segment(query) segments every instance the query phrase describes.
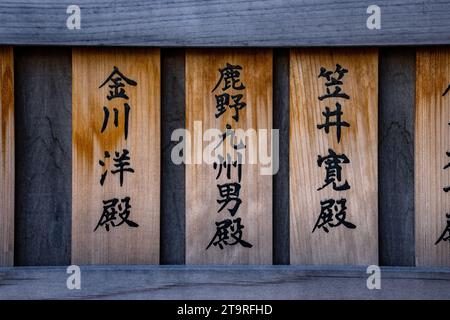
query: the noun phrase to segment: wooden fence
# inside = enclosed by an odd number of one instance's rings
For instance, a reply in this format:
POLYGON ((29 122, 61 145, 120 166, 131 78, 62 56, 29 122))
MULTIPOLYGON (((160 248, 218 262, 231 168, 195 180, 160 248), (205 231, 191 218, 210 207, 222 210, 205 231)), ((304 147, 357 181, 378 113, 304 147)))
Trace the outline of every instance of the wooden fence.
POLYGON ((370 30, 366 26, 368 4, 357 1, 287 1, 277 5, 268 1, 219 1, 215 3, 178 0, 166 5, 155 0, 144 5, 133 1, 112 6, 101 2, 81 1, 81 30, 65 29, 68 2, 39 1, 18 5, 13 2, 0 3, 1 85, 1 118, 0 249, 0 298, 188 298, 226 298, 234 291, 233 298, 450 298, 450 249, 445 239, 438 248, 434 243, 445 228, 446 136, 449 103, 442 94, 450 80, 450 48, 440 46, 450 44, 449 1, 424 2, 399 0, 379 4, 382 10, 382 29, 370 30), (235 59, 249 70, 246 106, 240 124, 244 129, 256 117, 268 128, 279 129, 279 169, 277 175, 261 178, 246 172, 252 183, 245 185, 247 192, 261 195, 251 206, 261 205, 262 210, 251 212, 244 199, 242 219, 257 227, 257 254, 205 255, 201 231, 213 224, 204 213, 213 209, 202 199, 216 200, 208 187, 212 175, 190 165, 175 165, 170 157, 177 142, 170 139, 175 129, 193 128, 195 119, 214 124, 214 113, 206 113, 200 102, 215 98, 210 92, 218 75, 206 72, 235 59), (132 157, 139 149, 143 171, 127 190, 133 196, 146 195, 138 205, 148 216, 136 216, 141 234, 131 236, 125 231, 106 236, 92 236, 100 208, 96 207, 103 195, 113 196, 123 189, 114 185, 104 193, 86 172, 100 170, 98 163, 85 164, 86 150, 103 151, 117 135, 109 132, 104 143, 89 123, 103 121, 88 110, 92 106, 105 104, 98 88, 116 61, 133 74, 138 85, 129 90, 140 118, 128 129, 129 140, 116 143, 122 149, 128 148, 132 157), (311 240, 311 230, 317 218, 319 198, 343 195, 339 190, 318 190, 324 173, 313 161, 330 148, 347 155, 352 168, 344 172, 352 189, 344 191, 357 233, 334 233, 326 240, 311 240), (351 99, 345 101, 350 128, 339 143, 304 120, 320 117, 325 105, 319 99, 324 81, 317 79, 321 66, 332 67, 339 63, 349 70, 344 87, 351 99), (68 290, 65 285, 67 275, 65 266, 72 264, 97 264, 82 267, 83 290, 68 290), (382 266, 382 290, 368 290, 366 267, 369 263, 382 266), (214 289, 228 283, 224 292, 214 289), (147 103, 155 108, 138 109, 147 103), (229 263, 250 265, 218 266, 229 263), (335 288, 324 294, 323 287, 335 288), (104 45, 124 48, 97 48, 104 45))

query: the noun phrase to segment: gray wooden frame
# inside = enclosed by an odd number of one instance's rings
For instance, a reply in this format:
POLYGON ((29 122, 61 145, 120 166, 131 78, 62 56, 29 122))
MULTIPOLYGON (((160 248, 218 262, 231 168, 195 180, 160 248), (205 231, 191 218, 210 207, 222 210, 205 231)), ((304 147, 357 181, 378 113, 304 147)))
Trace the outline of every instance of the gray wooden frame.
POLYGON ((281 1, 261 0, 175 0, 168 2, 164 0, 112 2, 108 0, 30 0, 18 3, 14 1, 5 0, 0 3, 0 44, 25 45, 98 45, 132 46, 185 47, 222 47, 251 46, 271 47, 286 46, 354 46, 409 45, 435 45, 450 44, 450 2, 446 0, 348 0, 344 2, 332 0, 285 0, 281 1), (367 7, 375 4, 381 8, 381 30, 370 30, 366 27, 367 7), (66 12, 67 6, 77 4, 81 10, 81 30, 69 30, 66 26, 66 21, 69 16, 66 12))
POLYGON ((287 299, 450 299, 450 269, 430 269, 398 267, 385 267, 381 269, 381 289, 368 289, 366 284, 368 276, 364 267, 310 267, 288 266, 155 266, 81 266, 81 289, 69 290, 66 285, 68 275, 65 267, 30 267, 0 268, 0 299, 176 299, 180 300, 193 299, 287 299))

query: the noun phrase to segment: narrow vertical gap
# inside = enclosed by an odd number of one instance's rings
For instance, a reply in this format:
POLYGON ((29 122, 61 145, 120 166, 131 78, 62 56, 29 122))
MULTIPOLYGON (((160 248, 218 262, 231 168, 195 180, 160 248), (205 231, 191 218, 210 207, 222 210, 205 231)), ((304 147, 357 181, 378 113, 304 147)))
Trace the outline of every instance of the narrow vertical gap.
POLYGON ((185 165, 175 165, 171 159, 171 153, 173 146, 180 142, 171 140, 172 132, 177 129, 186 127, 185 122, 185 49, 162 49, 161 52, 161 219, 160 264, 185 264, 185 165))
POLYGON ((273 62, 273 128, 279 130, 279 146, 274 145, 274 153, 278 147, 279 161, 279 170, 273 177, 273 263, 276 265, 290 264, 289 249, 290 251, 289 222, 289 125, 290 120, 289 115, 289 94, 290 90, 289 79, 289 49, 274 49, 273 62))
POLYGON ((415 266, 414 199, 414 134, 415 90, 415 48, 384 48, 380 51, 379 60, 379 140, 378 163, 379 219, 379 261, 382 266, 415 266))
POLYGON ((16 183, 15 194, 15 265, 26 266, 69 265, 71 258, 71 208, 72 194, 71 189, 72 161, 71 112, 72 108, 71 67, 71 48, 25 47, 16 47, 15 52, 15 144, 16 152, 15 179, 16 183))

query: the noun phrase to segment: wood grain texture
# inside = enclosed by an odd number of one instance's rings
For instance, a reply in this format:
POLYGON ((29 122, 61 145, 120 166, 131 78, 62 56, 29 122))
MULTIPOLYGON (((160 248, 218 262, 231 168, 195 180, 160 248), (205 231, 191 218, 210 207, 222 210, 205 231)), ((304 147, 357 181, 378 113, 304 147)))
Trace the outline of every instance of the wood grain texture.
MULTIPOLYGON (((417 266, 450 266, 450 241, 436 242, 443 233, 447 226, 446 214, 450 212, 450 195, 442 189, 450 185, 450 170, 443 168, 448 164, 450 159, 445 153, 450 150, 450 94, 442 95, 450 84, 450 50, 446 48, 435 48, 417 50, 416 99, 416 115, 415 122, 416 126, 415 145, 415 208, 416 262, 417 266)), ((450 230, 446 235, 450 235, 450 230)))
POLYGON ((203 299, 209 300, 216 299, 226 300, 233 299, 243 300, 280 299, 287 300, 332 299, 336 300, 345 299, 450 299, 450 268, 437 270, 420 268, 381 267, 381 290, 369 290, 366 285, 367 277, 366 268, 356 267, 343 268, 291 266, 174 266, 81 266, 81 290, 68 290, 65 285, 68 277, 65 268, 0 268, 0 299, 148 299, 173 299, 180 300, 203 299))
POLYGON ((379 130, 378 175, 379 183, 378 187, 379 207, 379 243, 380 264, 392 266, 415 266, 414 207, 414 120, 415 98, 415 70, 416 48, 384 48, 380 50, 379 75, 379 130))
POLYGON ((15 229, 14 253, 15 265, 70 265, 71 245, 71 170, 72 166, 71 147, 71 48, 61 48, 22 47, 14 49, 15 57, 15 93, 16 153, 15 229))
POLYGON ((26 2, 5 1, 0 2, 0 21, 3 21, 0 31, 0 44, 81 45, 93 46, 98 45, 174 46, 184 47, 213 46, 217 47, 226 46, 240 47, 245 46, 335 46, 358 45, 407 45, 450 44, 449 30, 450 26, 450 5, 449 1, 433 0, 394 0, 377 3, 381 9, 381 30, 369 30, 366 26, 367 8, 374 3, 369 1, 351 0, 340 2, 333 0, 288 0, 278 1, 256 0, 251 1, 239 0, 217 0, 213 1, 193 0, 175 0, 168 2, 164 0, 143 1, 135 0, 111 3, 107 0, 79 0, 75 3, 81 8, 81 30, 70 30, 66 28, 66 19, 70 16, 65 12, 68 6, 74 4, 72 0, 30 0, 26 2))
POLYGON ((14 259, 14 183, 15 158, 14 137, 14 91, 13 86, 14 82, 13 51, 12 47, 0 47, 0 145, 0 266, 12 266, 14 259))
MULTIPOLYGON (((231 179, 227 179, 224 173, 216 180, 217 173, 212 164, 203 163, 186 165, 186 264, 272 264, 272 175, 260 175, 261 164, 242 164, 242 178, 239 198, 243 201, 234 217, 227 210, 232 204, 218 213, 219 205, 216 199, 221 199, 217 185, 237 181, 236 167, 232 169, 231 179), (223 250, 218 247, 212 246, 206 250, 216 231, 215 223, 231 218, 241 218, 244 226, 242 239, 253 245, 250 249, 239 244, 232 246, 225 246, 223 250)), ((203 130, 200 134, 210 128, 216 128, 224 133, 226 124, 230 124, 233 129, 253 130, 272 129, 272 50, 247 50, 219 49, 221 50, 187 50, 186 55, 186 118, 187 128, 195 140, 195 122, 200 121, 203 130), (239 111, 239 122, 232 119, 234 113, 231 107, 216 120, 216 105, 215 94, 221 94, 222 82, 216 92, 211 92, 220 78, 219 69, 224 68, 227 63, 241 66, 240 79, 245 88, 241 91, 229 91, 230 94, 242 93, 247 106, 239 111)), ((249 151, 260 151, 256 144, 251 145, 246 141, 245 159, 249 159, 249 151)), ((230 137, 224 143, 230 145, 230 137)), ((203 148, 210 143, 204 142, 203 148)), ((192 158, 194 162, 195 147, 192 158)), ((217 139, 214 145, 221 141, 217 139)), ((225 150, 225 155, 230 150, 225 150)))
MULTIPOLYGON (((159 263, 160 221, 160 56, 159 49, 136 49, 132 50, 118 49, 73 49, 73 149, 72 262, 79 264, 124 264, 159 263), (115 198, 120 200, 130 197, 131 212, 128 219, 140 226, 129 226, 127 222, 112 228, 107 232, 105 225, 94 231, 102 215, 103 201, 115 198), (129 100, 122 98, 107 99, 109 89, 107 85, 99 88, 112 72, 115 65, 125 76, 138 83, 134 86, 125 84, 125 90, 129 100), (129 151, 130 163, 135 173, 125 173, 123 186, 120 186, 118 175, 112 175, 114 167, 113 158, 116 151, 121 154, 125 148, 129 151), (124 103, 128 103, 130 107, 128 140, 125 140, 124 103), (111 116, 105 131, 101 133, 104 116, 103 105, 110 109, 111 116), (117 128, 113 125, 113 107, 119 109, 119 124, 117 128), (109 170, 104 183, 100 185, 100 179, 105 170, 109 170), (104 151, 110 152, 111 160, 104 158, 104 151), (99 160, 105 160, 105 167, 99 166, 99 160)), ((116 205, 116 211, 121 212, 125 205, 121 208, 116 205)), ((117 216, 116 225, 123 221, 117 216)))
MULTIPOLYGON (((291 54, 291 74, 290 183, 290 214, 291 264, 374 264, 378 263, 377 159, 378 53, 376 49, 298 50, 292 49, 291 54), (347 215, 345 219, 355 225, 357 229, 350 229, 343 225, 330 229, 328 234, 323 228, 313 231, 321 211, 321 201, 332 199, 336 200, 346 199, 347 215), (351 188, 343 191, 337 191, 330 185, 318 191, 324 184, 326 171, 324 166, 318 167, 318 156, 328 156, 330 147, 337 155, 345 154, 351 162, 342 164, 342 181, 336 184, 341 185, 347 180, 351 188), (318 78, 321 66, 334 72, 337 63, 349 71, 342 79, 342 91, 350 96, 349 100, 335 98, 319 101, 318 97, 325 93, 325 78, 318 78), (326 106, 335 111, 337 101, 342 105, 342 120, 349 123, 351 127, 342 127, 341 143, 337 143, 336 127, 330 127, 329 135, 316 127, 324 122, 325 118, 322 114, 326 106)), ((332 223, 337 224, 335 217, 332 223)), ((329 121, 337 121, 332 117, 329 121)), ((342 208, 337 206, 338 211, 342 208)))

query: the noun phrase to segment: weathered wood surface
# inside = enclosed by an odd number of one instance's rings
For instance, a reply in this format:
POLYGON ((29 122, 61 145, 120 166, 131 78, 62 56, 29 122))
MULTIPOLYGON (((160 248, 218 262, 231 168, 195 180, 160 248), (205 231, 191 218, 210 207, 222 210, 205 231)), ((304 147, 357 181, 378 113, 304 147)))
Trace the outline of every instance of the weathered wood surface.
POLYGON ((14 131, 14 80, 13 51, 13 47, 0 47, 0 266, 12 266, 14 257, 14 195, 15 159, 14 152, 15 148, 14 131))
MULTIPOLYGON (((70 263, 71 211, 71 50, 64 48, 47 48, 19 47, 15 49, 16 107, 16 125, 22 129, 16 131, 16 199, 16 210, 15 263, 19 265, 64 265, 70 263)), ((413 265, 414 245, 412 237, 414 207, 407 199, 413 196, 414 190, 406 186, 412 183, 411 173, 413 162, 408 156, 413 142, 411 116, 413 112, 409 102, 415 86, 409 79, 413 79, 415 49, 403 49, 383 48, 380 54, 380 108, 379 149, 380 263, 388 265, 413 265), (389 223, 395 217, 403 223, 389 223), (393 190, 402 194, 394 197, 393 190), (393 141, 393 136, 400 140, 393 141)), ((177 230, 184 230, 181 219, 184 215, 184 200, 173 201, 172 186, 179 186, 182 179, 178 178, 164 180, 164 165, 162 175, 162 190, 169 189, 162 194, 162 204, 173 205, 172 209, 166 209, 166 213, 178 216, 165 224, 172 229, 177 222, 177 230), (170 200, 164 200, 165 193, 170 200)), ((161 235, 161 263, 178 263, 184 260, 184 236, 176 232, 177 241, 161 235), (174 248, 175 243, 183 243, 178 248, 174 248)), ((281 174, 287 155, 280 153, 280 173, 274 177, 274 228, 280 222, 277 211, 283 215, 289 213, 275 203, 286 195, 276 180, 286 180, 281 174)), ((169 101, 185 86, 181 79, 173 90, 166 85, 168 93, 163 93, 163 104, 175 103, 177 108, 184 104, 184 98, 180 98, 178 103, 169 101)), ((274 112, 277 108, 276 96, 289 100, 282 86, 277 85, 276 65, 280 63, 274 54, 274 112)), ((274 233, 274 263, 288 262, 289 253, 282 258, 276 258, 278 241, 286 241, 288 233, 280 227, 279 236, 274 233)), ((174 68, 185 63, 182 56, 177 64, 170 59, 166 63, 174 68)), ((274 128, 278 117, 283 117, 284 113, 274 113, 274 128)), ((172 118, 175 114, 169 110, 165 115, 172 118)), ((172 56, 174 49, 165 49, 172 56)), ((166 122, 162 121, 162 133, 165 126, 166 122)), ((170 76, 162 72, 163 79, 170 76)), ((280 129, 287 129, 283 124, 280 129)), ((184 194, 178 193, 177 198, 184 194)), ((169 84, 174 80, 168 79, 169 84)))
POLYGON ((69 290, 66 286, 68 275, 63 267, 34 268, 30 267, 0 268, 0 299, 178 299, 182 300, 193 299, 295 299, 450 299, 450 268, 438 270, 415 268, 385 267, 381 269, 381 290, 369 290, 366 284, 368 275, 365 268, 302 267, 292 266, 266 266, 262 267, 242 266, 193 267, 177 266, 85 266, 81 268, 81 290, 69 290))
POLYGON ((73 108, 73 136, 72 148, 73 152, 72 183, 72 262, 79 264, 146 264, 159 263, 160 247, 160 121, 160 49, 135 49, 131 51, 123 49, 87 49, 74 49, 72 62, 73 108), (110 87, 112 81, 107 81, 115 66, 120 70, 126 96, 108 99, 115 90, 110 87), (118 168, 117 157, 128 154, 129 160, 125 168, 132 168, 135 172, 125 172, 121 183, 120 174, 113 175, 114 169, 118 168), (103 218, 105 201, 117 198, 120 204, 112 204, 117 213, 111 222, 106 219, 113 210, 107 209, 108 215, 103 218), (109 122, 105 123, 106 118, 104 108, 110 113, 109 122), (129 106, 129 119, 127 128, 126 104, 129 106), (125 77, 132 79, 135 83, 125 83, 125 77), (124 216, 128 205, 130 206, 129 216, 124 216), (101 185, 101 177, 105 179, 101 185), (129 202, 123 201, 129 197, 129 202), (118 115, 117 122, 114 114, 118 115))
POLYGON ((15 49, 15 107, 16 137, 15 245, 15 265, 66 265, 70 263, 71 247, 71 169, 72 165, 71 144, 71 50, 67 48, 39 48, 25 47, 15 49))
MULTIPOLYGON (((269 134, 272 126, 272 50, 232 49, 201 49, 195 50, 191 49, 186 52, 186 126, 192 138, 191 163, 186 166, 186 263, 191 264, 213 263, 218 264, 272 264, 272 176, 260 173, 263 167, 260 155, 270 148, 270 140, 263 142, 260 138, 263 129, 269 134), (255 133, 251 142, 251 135, 245 137, 236 133, 235 141, 230 135, 223 143, 223 151, 218 151, 225 160, 228 153, 232 155, 231 161, 237 161, 237 154, 229 145, 236 144, 242 139, 247 148, 239 150, 244 158, 239 196, 242 202, 233 218, 229 211, 235 205, 234 201, 220 209, 217 199, 223 199, 216 186, 238 182, 238 167, 231 166, 231 178, 227 178, 225 170, 218 176, 219 169, 214 169, 213 162, 217 155, 207 164, 207 159, 199 160, 210 143, 213 148, 220 143, 220 139, 206 141, 195 144, 207 129, 219 129, 217 136, 226 131, 227 123, 234 129, 251 130, 255 133), (238 122, 231 117, 235 116, 234 109, 227 107, 225 112, 216 119, 216 102, 215 95, 221 95, 224 84, 219 69, 223 69, 228 64, 241 66, 239 81, 236 86, 245 85, 244 90, 227 89, 226 93, 230 95, 230 106, 233 102, 232 95, 242 94, 241 102, 245 102, 246 106, 239 110, 238 122), (210 243, 215 237, 216 223, 228 219, 236 220, 240 218, 244 227, 242 239, 253 247, 245 247, 239 243, 233 246, 226 246, 222 249, 210 243), (251 163, 250 154, 257 155, 257 162, 251 163), (219 80, 219 86, 212 92, 219 80)), ((233 222, 233 227, 238 228, 237 223, 233 222)))
MULTIPOLYGON (((378 53, 376 49, 342 49, 338 50, 322 49, 292 49, 291 53, 290 140, 290 240, 291 264, 376 264, 378 260, 377 162, 378 120, 378 53), (322 68, 334 72, 338 64, 349 71, 339 80, 343 83, 338 88, 349 97, 327 98, 321 101, 318 97, 327 93, 325 84, 328 80, 318 76, 322 68), (345 155, 347 163, 341 163, 342 171, 342 181, 336 173, 328 184, 326 177, 326 162, 319 166, 318 159, 334 153, 338 156, 345 155), (338 128, 331 126, 327 135, 325 128, 320 130, 317 126, 326 122, 323 112, 327 106, 331 112, 337 110, 338 104, 342 105, 342 119, 350 126, 341 128, 341 137, 339 138, 338 128), (335 201, 330 210, 333 219, 329 225, 320 217, 322 201, 335 201), (352 223, 351 227, 339 223, 338 216, 342 213, 346 221, 352 223), (345 190, 338 189, 345 185, 345 190), (346 201, 343 205, 338 202, 346 201)), ((336 117, 330 117, 330 123, 338 121, 336 117)), ((336 87, 331 85, 328 90, 333 93, 336 87)), ((339 75, 333 74, 336 79, 339 75)))
POLYGON ((450 44, 450 3, 446 1, 395 0, 378 3, 367 1, 351 0, 343 2, 332 0, 295 0, 273 1, 257 0, 253 1, 231 0, 204 1, 200 0, 175 0, 170 2, 159 0, 144 2, 137 0, 112 3, 106 0, 80 0, 75 3, 70 0, 32 0, 27 2, 5 1, 0 2, 0 44, 81 45, 196 46, 309 46, 380 45, 409 45, 450 44), (66 21, 69 16, 66 12, 67 6, 77 4, 81 9, 81 30, 70 30, 66 28, 66 21), (369 30, 366 26, 366 21, 369 16, 366 8, 377 3, 381 9, 381 30, 369 30))
POLYGON ((416 81, 416 115, 415 122, 416 126, 415 145, 415 206, 416 262, 417 266, 450 266, 450 247, 449 243, 450 231, 450 217, 445 217, 450 211, 450 194, 443 189, 450 186, 450 168, 446 168, 450 159, 450 135, 450 92, 445 94, 447 88, 450 88, 450 48, 431 48, 418 50, 417 54, 416 81), (437 241, 443 235, 442 241, 437 241))
POLYGON ((382 48, 380 52, 379 63, 379 101, 378 170, 379 238, 379 244, 380 264, 392 266, 415 266, 414 209, 414 136, 415 82, 415 49, 398 48, 392 49, 382 48))
MULTIPOLYGON (((71 227, 71 52, 70 48, 16 47, 15 52, 15 92, 16 126, 22 129, 16 131, 16 178, 15 265, 66 265, 70 263, 71 227)), ((410 203, 414 191, 406 185, 413 183, 411 170, 414 162, 407 155, 413 143, 411 99, 414 99, 414 83, 409 83, 414 72, 415 48, 405 49, 382 48, 380 55, 380 108, 379 149, 380 263, 388 265, 413 265, 414 251, 411 229, 413 225, 414 205, 410 203), (394 217, 403 223, 389 223, 394 217), (404 195, 393 196, 393 189, 404 195), (400 140, 393 141, 393 136, 400 140)), ((170 168, 165 169, 162 165, 162 213, 163 217, 178 216, 167 222, 161 216, 161 263, 184 263, 184 240, 182 219, 184 219, 184 192, 172 192, 174 186, 180 186, 184 178, 183 166, 177 166, 182 172, 182 178, 170 168), (175 226, 180 231, 174 234, 167 230, 175 226), (171 173, 175 173, 174 181, 166 178, 171 173), (174 243, 180 243, 176 249, 174 243)), ((283 162, 288 161, 287 151, 280 153, 280 173, 274 177, 274 228, 279 228, 274 233, 274 263, 288 263, 289 252, 277 257, 277 252, 289 250, 289 244, 278 247, 280 242, 286 243, 287 235, 277 224, 287 224, 279 218, 289 212, 276 204, 285 201, 287 189, 280 186, 287 179, 283 174, 283 162)), ((176 108, 184 108, 184 98, 178 98, 185 82, 171 72, 184 75, 184 55, 173 53, 178 49, 165 49, 162 53, 162 79, 172 77, 177 79, 176 90, 166 86, 167 93, 163 88, 162 104, 176 104, 176 108), (179 62, 164 68, 164 51, 171 57, 166 63, 170 64, 175 54, 179 62), (170 99, 178 99, 176 103, 170 99)), ((277 96, 286 95, 287 87, 278 85, 277 70, 286 78, 286 59, 278 59, 274 54, 274 113, 278 107, 277 96)), ((173 127, 182 128, 174 123, 179 116, 163 107, 161 129, 164 136, 166 123, 173 123, 173 127)), ((277 111, 274 115, 274 127, 277 127, 278 118, 286 115, 277 111)), ((280 126, 281 131, 286 130, 286 122, 280 126)), ((165 150, 162 143, 163 151, 170 155, 171 149, 165 150)), ((170 159, 166 160, 162 160, 172 166, 170 159)), ((281 151, 285 140, 281 139, 281 151)))

